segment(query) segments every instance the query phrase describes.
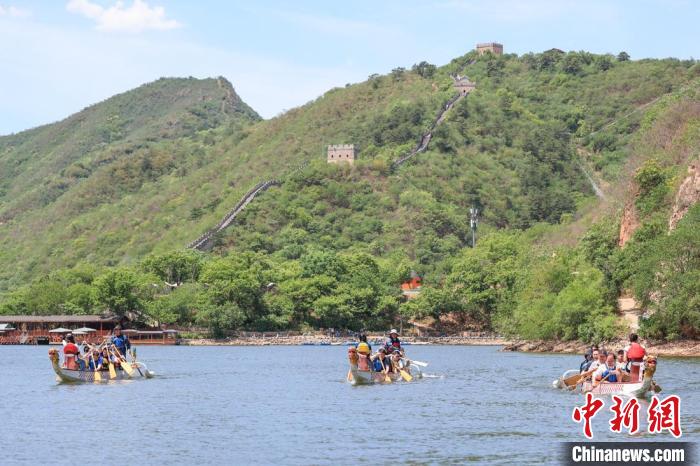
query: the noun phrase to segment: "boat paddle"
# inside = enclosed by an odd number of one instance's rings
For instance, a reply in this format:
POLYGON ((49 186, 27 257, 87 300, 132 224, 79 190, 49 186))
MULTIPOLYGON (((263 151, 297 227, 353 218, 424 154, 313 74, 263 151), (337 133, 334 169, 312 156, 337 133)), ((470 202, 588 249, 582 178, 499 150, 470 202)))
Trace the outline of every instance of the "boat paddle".
POLYGON ((383 372, 385 377, 384 382, 387 383, 392 383, 392 379, 389 376, 383 360, 382 360, 380 356, 380 361, 382 368, 382 372, 383 372))
POLYGON ((134 370, 130 363, 127 362, 126 357, 122 356, 119 350, 115 347, 114 350, 117 359, 120 363, 121 368, 126 372, 129 378, 131 378, 134 374, 134 370))
POLYGON ((91 353, 90 358, 91 360, 93 365, 94 381, 96 382, 100 382, 101 380, 101 375, 97 367, 97 365, 91 353))
POLYGON ((113 363, 111 359, 111 353, 108 347, 108 367, 109 371, 110 379, 116 379, 117 377, 116 371, 113 363))
POLYGON ((597 369, 592 369, 592 370, 578 374, 575 374, 562 380, 564 384, 568 387, 575 386, 579 384, 595 371, 597 369))
POLYGON ((347 381, 349 382, 353 381, 351 380, 353 379, 351 370, 349 370, 347 376, 347 381))
POLYGON ((412 381, 413 377, 406 371, 403 368, 399 367, 399 363, 395 363, 397 364, 394 364, 394 368, 398 370, 401 376, 404 380, 408 382, 412 381))

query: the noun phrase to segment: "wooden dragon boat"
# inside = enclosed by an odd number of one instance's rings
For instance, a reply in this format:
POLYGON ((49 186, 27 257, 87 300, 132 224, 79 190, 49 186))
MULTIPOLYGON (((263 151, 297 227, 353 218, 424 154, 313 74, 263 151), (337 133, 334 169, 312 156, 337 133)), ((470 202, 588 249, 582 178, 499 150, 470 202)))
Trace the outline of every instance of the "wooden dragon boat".
POLYGON ((559 379, 553 382, 554 388, 559 388, 573 390, 578 390, 582 393, 591 393, 598 396, 609 395, 620 395, 630 397, 643 398, 652 393, 658 393, 663 389, 652 379, 657 367, 647 366, 644 371, 640 379, 635 381, 617 382, 612 382, 604 381, 595 383, 590 379, 583 380, 583 377, 577 380, 578 371, 568 371, 559 379))
POLYGON ((65 383, 83 383, 106 382, 114 380, 139 379, 147 379, 153 377, 153 373, 147 369, 146 365, 141 362, 135 362, 129 363, 133 369, 131 376, 126 370, 119 368, 115 368, 116 377, 110 377, 109 371, 73 370, 62 367, 59 363, 59 351, 52 347, 49 351, 49 356, 54 370, 57 376, 57 381, 65 383))
MULTIPOLYGON (((347 380, 353 386, 359 385, 386 384, 405 380, 399 372, 391 372, 387 373, 368 370, 371 366, 368 359, 366 363, 362 364, 363 368, 358 364, 360 355, 355 352, 355 348, 349 349, 349 360, 350 368, 348 373, 347 380)), ((423 378, 421 369, 418 365, 412 364, 410 360, 404 358, 403 362, 407 363, 406 369, 412 380, 423 378)))
MULTIPOLYGON (((360 370, 356 367, 351 365, 347 380, 352 385, 360 385, 383 384, 404 381, 404 380, 399 373, 390 373, 386 374, 382 372, 366 371, 360 370), (389 381, 386 380, 388 376, 389 381)), ((418 367, 410 364, 411 371, 410 374, 414 380, 422 378, 422 373, 418 367)))

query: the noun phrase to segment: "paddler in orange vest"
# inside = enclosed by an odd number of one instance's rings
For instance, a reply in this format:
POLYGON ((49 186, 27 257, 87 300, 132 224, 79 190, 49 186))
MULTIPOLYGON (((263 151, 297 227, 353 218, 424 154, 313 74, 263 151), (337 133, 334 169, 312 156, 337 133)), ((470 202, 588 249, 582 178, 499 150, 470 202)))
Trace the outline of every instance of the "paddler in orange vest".
POLYGON ((642 345, 638 343, 638 334, 632 333, 629 337, 630 344, 624 348, 625 354, 625 359, 629 364, 630 377, 631 381, 638 381, 640 373, 640 367, 646 355, 646 350, 642 345))

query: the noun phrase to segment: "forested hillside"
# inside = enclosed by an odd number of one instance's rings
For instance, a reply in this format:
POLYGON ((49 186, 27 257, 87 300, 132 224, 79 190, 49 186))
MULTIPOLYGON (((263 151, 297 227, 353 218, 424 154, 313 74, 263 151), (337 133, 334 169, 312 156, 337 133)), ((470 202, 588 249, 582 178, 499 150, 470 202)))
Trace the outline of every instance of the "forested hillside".
POLYGON ((601 339, 621 331, 614 311, 617 295, 630 291, 655 313, 644 324, 644 331, 659 338, 692 337, 698 326, 699 305, 685 312, 662 288, 692 295, 694 286, 671 267, 664 280, 650 271, 666 265, 662 254, 688 254, 683 245, 696 243, 697 208, 691 208, 670 236, 666 227, 684 171, 697 152, 698 63, 673 59, 629 61, 624 53, 616 57, 554 50, 539 54, 476 57, 472 52, 440 68, 424 63, 339 89, 271 120, 262 121, 220 80, 162 80, 139 89, 159 86, 157 101, 140 121, 143 96, 125 94, 95 106, 63 122, 0 139, 1 286, 9 290, 0 301, 3 313, 140 312, 146 319, 208 326, 217 336, 238 328, 271 329, 322 327, 377 328, 400 318, 456 318, 466 325, 536 338, 601 339), (212 254, 183 250, 183 246, 213 226, 255 184, 268 178, 282 181, 252 201, 230 227, 215 237, 212 254), (466 74, 478 87, 450 108, 433 132, 429 148, 398 168, 391 163, 414 148, 455 92, 451 75, 466 74), (354 166, 325 164, 326 144, 354 144, 360 149, 354 166), (624 203, 635 205, 638 227, 626 248, 618 248, 619 221, 624 203), (413 269, 424 277, 424 292, 409 304, 401 301, 399 286, 413 269), (472 205, 481 211, 477 248, 472 248, 467 211, 472 205), (586 173, 603 188, 604 198, 597 197, 586 173), (182 102, 172 95, 197 97, 182 102))

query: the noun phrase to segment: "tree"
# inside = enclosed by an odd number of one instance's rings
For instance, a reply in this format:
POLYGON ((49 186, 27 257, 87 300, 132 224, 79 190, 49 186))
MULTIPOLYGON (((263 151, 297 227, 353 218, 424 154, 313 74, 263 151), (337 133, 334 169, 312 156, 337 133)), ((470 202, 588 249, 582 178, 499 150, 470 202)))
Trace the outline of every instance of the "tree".
POLYGON ((669 234, 662 233, 639 247, 635 262, 630 263, 632 271, 629 282, 638 300, 653 311, 648 319, 642 320, 641 333, 649 337, 672 340, 680 338, 697 338, 700 332, 700 204, 695 204, 678 224, 676 229, 669 234))
POLYGON ((460 309, 474 319, 490 325, 493 317, 498 313, 509 313, 512 307, 516 282, 520 268, 520 257, 522 250, 517 234, 504 232, 490 235, 482 239, 478 248, 465 248, 452 264, 451 271, 447 278, 446 287, 450 288, 459 299, 460 309))
POLYGON ((437 68, 436 66, 425 61, 421 61, 421 62, 412 66, 412 71, 422 77, 427 79, 432 78, 435 73, 437 68))
POLYGON ((141 313, 145 308, 146 301, 152 296, 155 289, 154 283, 158 278, 149 274, 142 274, 127 268, 114 268, 99 276, 95 282, 97 302, 118 316, 124 316, 128 312, 141 313))
POLYGON ((401 306, 401 313, 407 317, 418 318, 432 317, 439 324, 441 315, 460 310, 460 304, 451 290, 428 287, 422 290, 421 294, 416 298, 409 301, 401 306))
POLYGON ((146 272, 155 274, 168 284, 175 285, 179 285, 187 281, 197 281, 204 261, 202 254, 197 251, 189 250, 179 250, 159 255, 151 255, 145 258, 142 263, 142 268, 146 272))
POLYGON ((569 52, 563 59, 561 63, 561 69, 566 73, 572 75, 577 75, 581 73, 583 69, 584 65, 584 60, 581 55, 577 52, 569 52))
POLYGON ((617 61, 622 62, 628 61, 630 60, 630 56, 627 52, 623 51, 621 51, 617 56, 617 61))
POLYGON ((403 76, 406 70, 402 67, 398 67, 393 69, 392 68, 391 74, 392 78, 396 81, 399 81, 403 76))
POLYGON ((606 71, 613 67, 613 62, 610 56, 606 55, 600 55, 595 58, 595 65, 597 69, 601 71, 606 71))

